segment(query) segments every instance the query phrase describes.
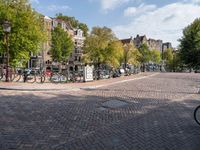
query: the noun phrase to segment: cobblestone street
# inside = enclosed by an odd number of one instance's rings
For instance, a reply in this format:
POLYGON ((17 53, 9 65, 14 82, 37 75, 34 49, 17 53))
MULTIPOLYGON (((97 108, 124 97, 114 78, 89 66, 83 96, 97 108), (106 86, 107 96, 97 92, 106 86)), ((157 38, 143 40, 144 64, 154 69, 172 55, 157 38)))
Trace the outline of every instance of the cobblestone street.
POLYGON ((200 127, 195 122, 193 118, 193 112, 196 106, 200 105, 200 96, 199 92, 200 86, 200 74, 188 73, 161 73, 146 78, 125 82, 118 83, 93 89, 85 89, 74 91, 32 91, 20 91, 0 90, 0 150, 14 149, 33 150, 47 150, 51 149, 60 150, 125 150, 200 150, 200 127))

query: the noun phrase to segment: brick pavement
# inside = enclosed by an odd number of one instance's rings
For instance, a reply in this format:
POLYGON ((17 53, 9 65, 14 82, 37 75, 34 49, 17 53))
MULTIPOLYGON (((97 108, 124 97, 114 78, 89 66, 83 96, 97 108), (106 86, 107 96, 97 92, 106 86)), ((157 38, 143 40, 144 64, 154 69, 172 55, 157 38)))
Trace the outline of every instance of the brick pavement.
POLYGON ((126 81, 128 80, 128 81, 143 77, 150 76, 158 73, 145 72, 147 73, 145 73, 135 74, 131 76, 123 76, 119 78, 115 78, 107 79, 96 81, 84 83, 61 83, 55 84, 57 83, 51 83, 47 82, 42 84, 38 83, 32 83, 14 82, 7 83, 5 82, 0 82, 0 90, 9 90, 34 91, 38 91, 61 90, 65 90, 69 91, 73 90, 76 91, 81 89, 82 88, 88 89, 89 88, 94 88, 102 86, 109 85, 126 81))
POLYGON ((10 91, 0 91, 0 149, 48 149, 93 150, 110 149, 123 150, 141 149, 164 150, 175 150, 179 149, 184 150, 198 150, 200 146, 200 127, 194 122, 192 114, 194 109, 200 102, 200 97, 197 93, 200 87, 200 74, 182 74, 164 73, 142 79, 102 87, 95 89, 88 89, 77 91, 48 91, 32 92, 10 91), (103 103, 112 100, 126 102, 128 104, 118 108, 103 107, 103 103))

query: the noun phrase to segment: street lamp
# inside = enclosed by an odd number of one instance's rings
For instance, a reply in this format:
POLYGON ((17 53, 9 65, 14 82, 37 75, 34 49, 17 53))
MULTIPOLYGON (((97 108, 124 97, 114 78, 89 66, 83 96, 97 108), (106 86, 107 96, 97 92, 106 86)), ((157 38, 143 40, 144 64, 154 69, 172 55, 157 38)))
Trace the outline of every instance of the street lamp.
POLYGON ((8 40, 8 35, 11 31, 11 23, 8 21, 4 21, 2 27, 3 25, 3 30, 5 34, 6 40, 6 52, 7 56, 6 69, 6 82, 9 82, 9 47, 8 43, 9 45, 8 40))

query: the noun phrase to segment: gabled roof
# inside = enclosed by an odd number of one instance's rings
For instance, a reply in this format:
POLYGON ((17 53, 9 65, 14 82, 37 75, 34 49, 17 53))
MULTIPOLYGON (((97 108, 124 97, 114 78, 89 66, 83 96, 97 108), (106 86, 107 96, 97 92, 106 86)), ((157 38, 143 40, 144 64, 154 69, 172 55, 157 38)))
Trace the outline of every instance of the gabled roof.
POLYGON ((124 44, 130 44, 132 40, 132 37, 131 37, 127 39, 121 39, 120 41, 124 44))
POLYGON ((68 29, 74 30, 73 29, 73 28, 70 22, 68 21, 69 22, 65 22, 68 29))

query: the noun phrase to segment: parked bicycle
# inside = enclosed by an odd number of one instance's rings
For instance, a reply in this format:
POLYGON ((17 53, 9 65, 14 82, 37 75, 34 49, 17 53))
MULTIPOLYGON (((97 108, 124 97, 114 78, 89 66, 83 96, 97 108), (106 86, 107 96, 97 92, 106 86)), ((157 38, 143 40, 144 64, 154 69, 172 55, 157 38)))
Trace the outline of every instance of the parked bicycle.
POLYGON ((13 72, 13 76, 12 80, 13 82, 17 82, 21 81, 23 77, 23 73, 24 69, 20 68, 16 68, 13 72))
POLYGON ((74 71, 76 72, 70 72, 69 75, 69 81, 75 83, 75 82, 79 82, 83 81, 83 72, 81 71, 77 72, 79 71, 74 71))
POLYGON ((45 74, 39 69, 31 69, 27 68, 29 69, 25 69, 23 73, 23 80, 24 82, 33 83, 35 82, 40 83, 44 83, 45 81, 45 74))
POLYGON ((50 82, 55 83, 66 83, 68 79, 67 72, 67 70, 65 69, 61 69, 61 71, 57 65, 57 67, 53 66, 55 67, 52 67, 52 72, 51 70, 47 71, 52 73, 50 73, 51 76, 49 78, 50 82))
POLYGON ((200 105, 198 106, 197 106, 194 112, 194 118, 198 125, 199 124, 200 126, 200 105))
MULTIPOLYGON (((15 70, 13 68, 9 67, 8 68, 8 79, 9 81, 13 81, 15 79, 16 75, 15 70)), ((6 73, 6 67, 5 66, 1 66, 0 69, 0 79, 1 81, 5 81, 6 79, 6 75, 7 71, 6 73)))

